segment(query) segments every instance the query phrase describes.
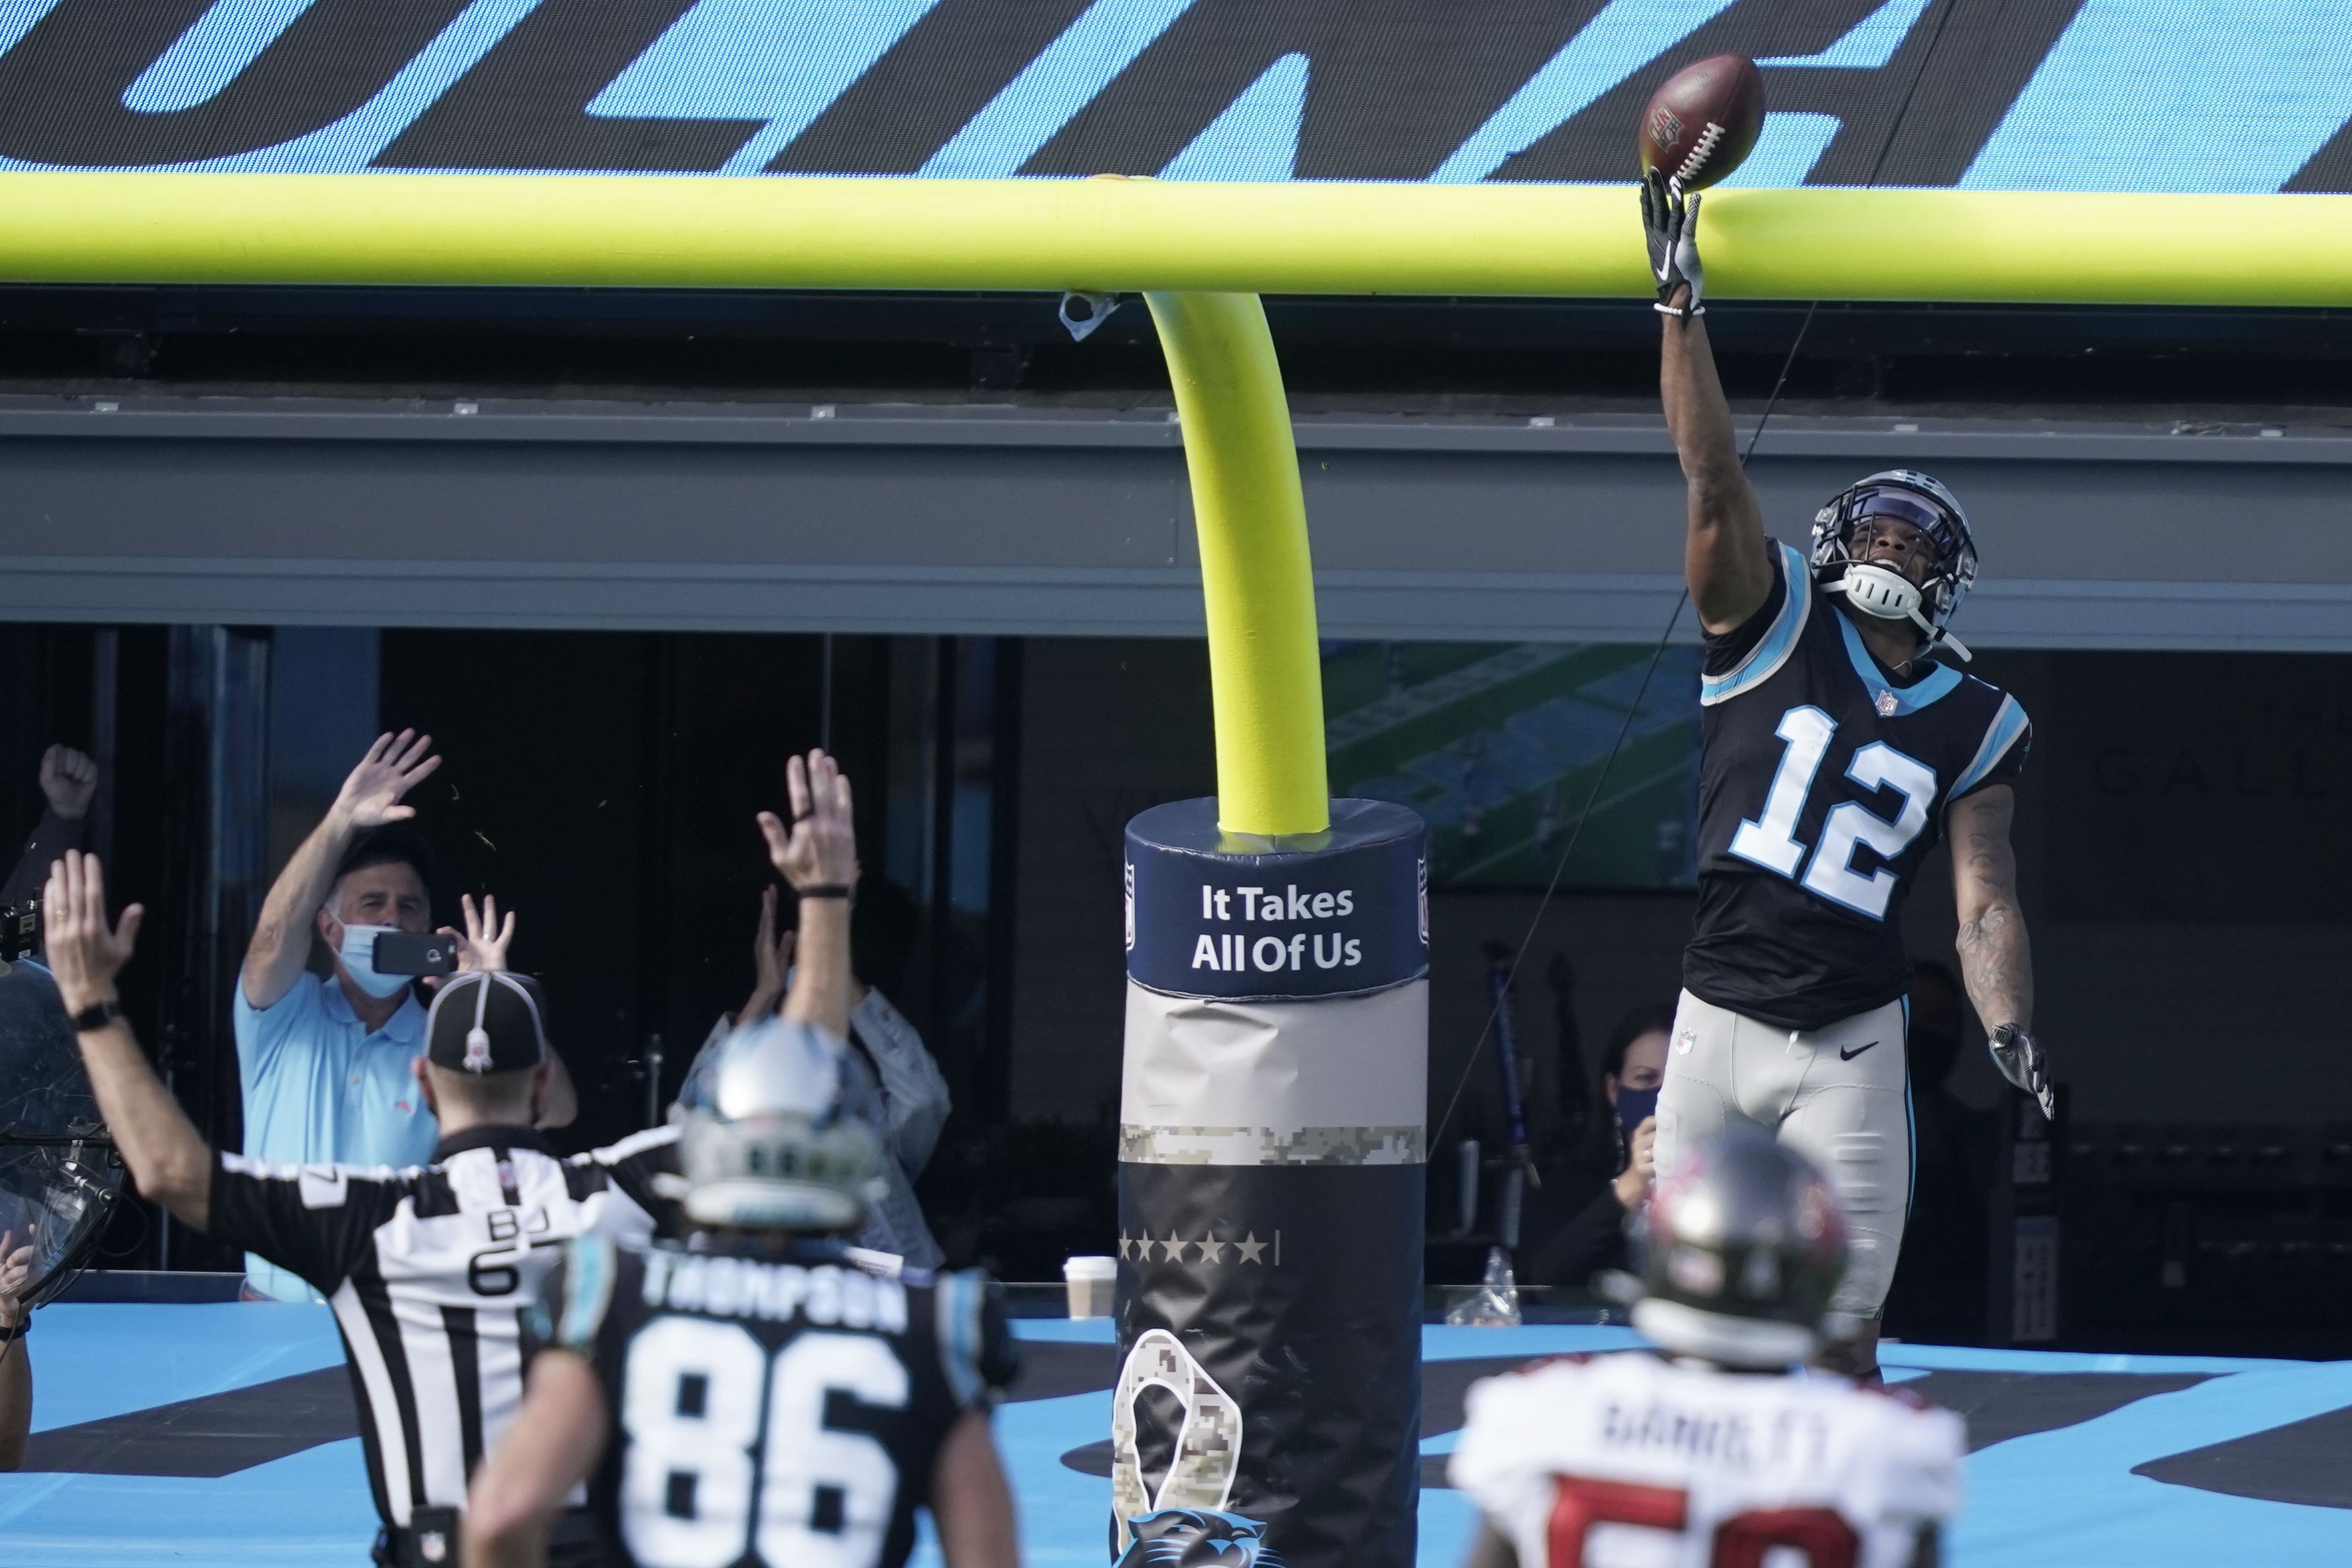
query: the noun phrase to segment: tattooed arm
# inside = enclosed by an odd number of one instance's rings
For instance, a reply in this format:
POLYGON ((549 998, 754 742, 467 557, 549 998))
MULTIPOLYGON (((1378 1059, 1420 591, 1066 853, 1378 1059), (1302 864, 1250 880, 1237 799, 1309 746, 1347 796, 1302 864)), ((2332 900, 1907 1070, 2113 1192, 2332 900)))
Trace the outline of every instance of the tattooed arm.
POLYGON ((2005 1023, 2030 1030, 2033 1006, 2033 982, 2028 937, 2016 894, 2015 861, 2010 836, 2014 807, 2014 789, 2006 784, 1990 786, 1951 804, 1948 815, 1959 925, 1956 945, 1966 990, 1987 1030, 2005 1023))

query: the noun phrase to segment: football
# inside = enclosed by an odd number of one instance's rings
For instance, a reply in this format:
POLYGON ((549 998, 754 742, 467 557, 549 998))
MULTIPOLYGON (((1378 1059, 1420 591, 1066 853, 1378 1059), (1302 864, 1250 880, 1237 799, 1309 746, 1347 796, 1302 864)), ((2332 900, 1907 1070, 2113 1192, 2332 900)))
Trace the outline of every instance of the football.
POLYGON ((1648 99, 1636 137, 1643 174, 1661 168, 1686 192, 1710 187, 1733 172, 1753 149, 1766 115, 1762 80, 1755 61, 1742 55, 1722 54, 1701 59, 1669 77, 1648 99))

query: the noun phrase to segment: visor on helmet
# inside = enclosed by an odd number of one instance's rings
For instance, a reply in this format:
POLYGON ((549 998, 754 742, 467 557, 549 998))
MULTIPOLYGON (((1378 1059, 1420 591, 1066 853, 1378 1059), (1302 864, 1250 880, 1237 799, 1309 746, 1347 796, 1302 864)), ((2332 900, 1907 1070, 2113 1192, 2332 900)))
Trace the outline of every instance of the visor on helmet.
POLYGON ((1847 525, 1874 517, 1893 517, 1911 524, 1934 538, 1948 526, 1948 517, 1938 508, 1905 491, 1884 487, 1861 492, 1848 506, 1847 525))

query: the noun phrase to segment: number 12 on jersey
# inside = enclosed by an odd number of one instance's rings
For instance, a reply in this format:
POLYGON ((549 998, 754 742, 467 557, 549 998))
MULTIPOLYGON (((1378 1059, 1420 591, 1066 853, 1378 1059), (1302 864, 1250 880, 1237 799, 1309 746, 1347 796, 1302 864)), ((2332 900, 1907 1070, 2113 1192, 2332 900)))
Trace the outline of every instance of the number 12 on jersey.
POLYGON ((1775 731, 1787 747, 1769 787, 1760 816, 1741 821, 1728 847, 1733 854, 1795 881, 1819 896, 1874 919, 1884 919, 1899 877, 1884 864, 1867 877, 1856 872, 1852 863, 1859 847, 1868 847, 1885 862, 1898 858, 1927 827, 1938 780, 1932 768, 1881 741, 1858 748, 1845 777, 1864 789, 1892 789, 1902 797, 1902 806, 1892 822, 1853 800, 1839 803, 1827 812, 1819 843, 1811 852, 1794 836, 1838 726, 1822 709, 1808 705, 1787 710, 1775 731))

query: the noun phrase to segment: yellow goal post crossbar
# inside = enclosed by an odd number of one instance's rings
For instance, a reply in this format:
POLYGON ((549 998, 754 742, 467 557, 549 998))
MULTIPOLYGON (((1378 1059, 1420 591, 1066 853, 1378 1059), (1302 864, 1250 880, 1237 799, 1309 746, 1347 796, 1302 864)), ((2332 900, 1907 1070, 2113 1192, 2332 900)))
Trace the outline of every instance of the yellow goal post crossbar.
MULTIPOLYGON (((0 280, 16 283, 844 288, 1146 293, 1170 366, 1195 499, 1211 651, 1222 824, 1253 837, 1316 833, 1328 826, 1316 621, 1303 499, 1280 374, 1258 293, 1642 297, 1650 287, 1631 186, 1352 183, 1218 184, 1118 178, 952 182, 900 179, 489 175, 336 175, 0 172, 0 280)), ((1701 223, 1713 298, 2271 307, 2352 307, 2352 197, 1804 190, 1718 192, 1704 198, 1701 223)))
MULTIPOLYGON (((1370 183, 1205 183, 1118 178, 964 182, 903 179, 339 174, 0 172, 0 281, 70 283, 202 283, 1045 290, 1637 297, 1648 291, 1632 186, 1370 183)), ((2352 307, 2352 196, 2114 194, 1813 188, 1708 193, 1701 225, 1713 298, 2212 306, 2352 307)))

